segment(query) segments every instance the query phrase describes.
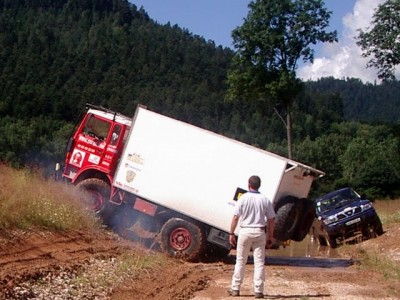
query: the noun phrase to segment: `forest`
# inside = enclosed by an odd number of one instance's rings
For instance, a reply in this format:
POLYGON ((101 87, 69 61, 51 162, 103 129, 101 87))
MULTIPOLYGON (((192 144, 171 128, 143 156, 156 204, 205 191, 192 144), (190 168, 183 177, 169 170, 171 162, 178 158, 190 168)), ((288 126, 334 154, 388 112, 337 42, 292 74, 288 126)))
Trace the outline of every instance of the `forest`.
MULTIPOLYGON (((138 104, 146 105, 149 109, 282 155, 287 156, 287 139, 285 127, 273 108, 260 108, 255 102, 243 100, 232 102, 226 101, 227 75, 234 53, 232 49, 216 46, 214 42, 171 24, 162 25, 152 20, 145 10, 123 0, 0 0, 0 162, 16 167, 40 168, 49 175, 56 162, 62 162, 66 144, 75 124, 85 109, 85 103, 100 105, 130 116, 138 104)), ((396 80, 379 84, 365 84, 355 78, 323 78, 317 81, 305 82, 303 90, 295 100, 293 108, 293 158, 323 171, 327 174, 316 183, 313 193, 317 194, 345 186, 351 186, 371 199, 400 197, 400 83, 396 80)))

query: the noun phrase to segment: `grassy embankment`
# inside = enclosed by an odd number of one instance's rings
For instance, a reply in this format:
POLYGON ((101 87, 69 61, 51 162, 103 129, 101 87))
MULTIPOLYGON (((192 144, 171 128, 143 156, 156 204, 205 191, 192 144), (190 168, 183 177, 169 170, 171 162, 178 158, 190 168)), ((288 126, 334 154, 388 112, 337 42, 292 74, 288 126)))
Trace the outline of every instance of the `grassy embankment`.
MULTIPOLYGON (((91 212, 85 209, 79 200, 79 196, 74 188, 63 183, 45 179, 37 173, 26 170, 16 170, 0 164, 0 181, 2 184, 0 191, 0 231, 21 229, 26 231, 33 230, 67 231, 82 230, 92 232, 104 229, 99 219, 91 212)), ((115 279, 121 276, 129 276, 141 271, 145 271, 163 263, 165 257, 161 255, 156 255, 142 251, 136 253, 124 254, 116 258, 116 263, 115 274, 104 275, 103 284, 107 285, 115 283, 115 279)))
POLYGON ((2 184, 0 191, 0 229, 21 229, 38 228, 56 230, 99 229, 101 224, 89 211, 85 210, 79 202, 72 188, 64 184, 44 179, 36 173, 25 170, 16 170, 0 164, 0 181, 2 184))
POLYGON ((389 229, 394 228, 393 230, 388 232, 386 236, 382 236, 372 241, 378 243, 378 247, 371 247, 369 243, 361 243, 356 246, 359 254, 362 268, 372 269, 381 273, 387 278, 392 278, 400 280, 400 262, 393 258, 400 255, 400 249, 397 240, 398 239, 397 234, 394 230, 400 230, 400 199, 394 200, 380 200, 374 202, 374 206, 381 220, 385 231, 389 229))

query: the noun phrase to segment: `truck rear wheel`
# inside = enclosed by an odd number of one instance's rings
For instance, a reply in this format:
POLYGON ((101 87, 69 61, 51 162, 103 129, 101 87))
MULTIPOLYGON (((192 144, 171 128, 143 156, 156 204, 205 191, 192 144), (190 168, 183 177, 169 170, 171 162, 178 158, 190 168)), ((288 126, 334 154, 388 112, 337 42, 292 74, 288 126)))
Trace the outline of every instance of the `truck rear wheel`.
POLYGON ((110 194, 110 188, 108 184, 104 181, 100 179, 96 178, 89 178, 79 182, 76 187, 80 190, 86 192, 83 199, 84 203, 87 207, 89 209, 96 213, 101 215, 102 217, 106 215, 110 194))
POLYGON ((199 226, 185 220, 177 218, 174 218, 167 221, 163 226, 161 230, 161 249, 170 256, 176 258, 181 258, 190 261, 196 261, 200 258, 204 251, 206 241, 203 233, 199 226))
POLYGON ((309 232, 316 215, 316 211, 315 204, 312 200, 304 199, 303 202, 304 202, 303 209, 301 216, 301 219, 297 228, 292 237, 292 240, 297 241, 299 242, 303 240, 309 232))
POLYGON ((274 232, 274 236, 277 240, 284 241, 291 239, 301 219, 302 205, 304 203, 297 198, 292 196, 286 196, 279 201, 276 208, 275 228, 274 232))

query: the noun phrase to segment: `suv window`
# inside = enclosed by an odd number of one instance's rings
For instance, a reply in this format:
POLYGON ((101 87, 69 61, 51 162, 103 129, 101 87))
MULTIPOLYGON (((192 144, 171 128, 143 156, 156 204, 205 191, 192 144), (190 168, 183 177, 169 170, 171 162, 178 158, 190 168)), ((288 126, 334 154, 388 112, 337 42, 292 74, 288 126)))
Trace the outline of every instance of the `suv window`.
POLYGON ((335 194, 330 197, 325 198, 318 200, 316 204, 318 213, 331 210, 340 207, 359 199, 359 196, 351 189, 345 189, 336 194, 335 194))

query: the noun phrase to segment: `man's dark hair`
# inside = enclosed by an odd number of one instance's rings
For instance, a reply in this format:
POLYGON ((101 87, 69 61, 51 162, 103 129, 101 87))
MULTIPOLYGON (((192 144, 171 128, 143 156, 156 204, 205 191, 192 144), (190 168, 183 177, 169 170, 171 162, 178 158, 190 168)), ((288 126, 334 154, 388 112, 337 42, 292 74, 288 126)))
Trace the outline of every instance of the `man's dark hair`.
POLYGON ((255 176, 255 175, 250 177, 248 182, 251 187, 252 188, 256 190, 258 190, 259 189, 261 184, 261 180, 259 176, 255 176))

